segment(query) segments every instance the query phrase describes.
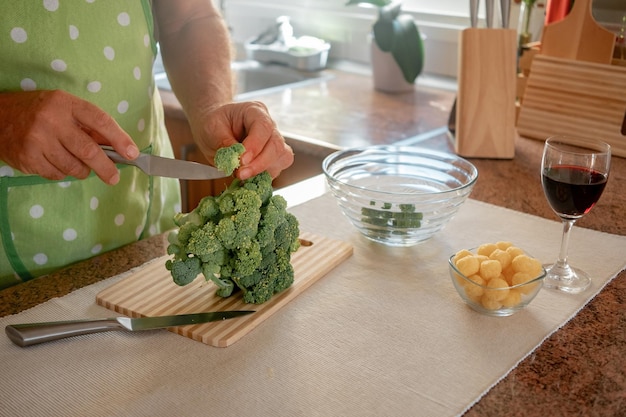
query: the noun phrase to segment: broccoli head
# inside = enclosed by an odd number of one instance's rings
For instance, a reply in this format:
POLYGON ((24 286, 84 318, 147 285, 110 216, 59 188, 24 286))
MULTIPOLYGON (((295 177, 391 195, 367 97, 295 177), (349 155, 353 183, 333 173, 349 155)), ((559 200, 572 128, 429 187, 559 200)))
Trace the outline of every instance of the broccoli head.
POLYGON ((217 150, 214 158, 215 166, 220 170, 228 175, 232 175, 235 169, 237 169, 240 165, 240 156, 244 153, 245 149, 241 143, 237 143, 233 145, 228 147, 223 147, 217 150))
MULTIPOLYGON (((287 203, 282 196, 273 195, 272 178, 266 171, 244 181, 236 179, 218 196, 208 196, 203 198, 195 209, 188 213, 178 213, 175 217, 175 224, 179 227, 168 235, 168 254, 173 256, 165 265, 178 285, 187 285, 200 274, 217 286, 217 296, 227 297, 237 290, 242 290, 244 302, 259 304, 267 301, 275 294, 289 287, 295 281, 290 255, 299 248, 299 226, 296 217, 287 212, 287 203)), ((240 143, 228 148, 221 148, 216 155, 216 166, 223 171, 227 171, 221 164, 234 156, 237 160, 232 166, 239 166, 239 156, 245 151, 240 143), (227 152, 222 149, 234 148, 227 152)))

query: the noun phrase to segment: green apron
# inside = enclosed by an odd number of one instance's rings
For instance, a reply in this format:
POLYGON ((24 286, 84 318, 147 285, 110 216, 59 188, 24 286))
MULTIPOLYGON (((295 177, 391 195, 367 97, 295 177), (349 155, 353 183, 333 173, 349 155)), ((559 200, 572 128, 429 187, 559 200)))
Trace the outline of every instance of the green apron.
MULTIPOLYGON (((150 0, 3 0, 0 21, 0 91, 19 91, 61 89, 92 102, 114 117, 117 122, 133 139, 142 151, 164 156, 174 156, 164 126, 162 105, 151 73, 156 51, 150 0)), ((108 186, 92 173, 86 180, 78 180, 69 177, 61 181, 51 181, 13 169, 0 160, 0 289, 56 270, 70 264, 167 230, 173 227, 172 219, 175 212, 180 211, 180 192, 177 180, 149 177, 135 167, 119 165, 121 179, 116 186, 108 186)))

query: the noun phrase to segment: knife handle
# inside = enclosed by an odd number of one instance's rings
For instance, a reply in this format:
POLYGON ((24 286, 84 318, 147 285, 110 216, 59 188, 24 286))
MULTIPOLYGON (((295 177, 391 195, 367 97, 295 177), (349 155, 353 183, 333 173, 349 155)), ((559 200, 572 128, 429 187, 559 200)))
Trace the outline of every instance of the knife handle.
POLYGON ((115 151, 112 147, 104 145, 100 145, 101 148, 104 152, 113 162, 127 164, 133 164, 133 161, 127 159, 123 157, 115 151))
POLYGON ((125 329, 116 319, 101 319, 99 320, 87 320, 65 321, 40 323, 7 325, 5 331, 10 340, 18 346, 23 347, 74 336, 107 331, 125 329))

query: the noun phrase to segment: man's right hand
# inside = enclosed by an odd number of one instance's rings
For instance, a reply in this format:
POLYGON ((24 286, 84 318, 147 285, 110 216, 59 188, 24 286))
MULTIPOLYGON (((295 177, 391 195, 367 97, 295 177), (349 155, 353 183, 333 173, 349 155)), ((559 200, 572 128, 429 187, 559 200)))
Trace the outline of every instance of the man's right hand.
POLYGON ((36 174, 51 180, 59 180, 69 176, 84 180, 92 169, 103 182, 113 185, 119 181, 119 173, 113 162, 104 153, 98 145, 110 145, 121 155, 129 159, 137 158, 139 151, 128 134, 124 132, 111 116, 93 104, 61 90, 40 90, 25 92, 10 92, 0 93, 0 159, 12 167, 28 174, 36 174))

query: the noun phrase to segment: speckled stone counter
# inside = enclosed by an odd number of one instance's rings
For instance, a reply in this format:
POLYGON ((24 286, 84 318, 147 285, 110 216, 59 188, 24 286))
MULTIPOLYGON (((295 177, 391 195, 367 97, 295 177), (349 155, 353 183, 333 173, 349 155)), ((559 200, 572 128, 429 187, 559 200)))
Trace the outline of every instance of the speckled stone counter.
MULTIPOLYGON (((611 283, 569 322, 549 338, 467 412, 466 416, 618 416, 626 414, 626 273, 622 271, 611 283)), ((415 137, 420 145, 440 149, 452 149, 446 134, 427 135, 445 126, 455 93, 419 84, 414 92, 395 95, 387 95, 373 91, 370 77, 337 71, 324 83, 272 94, 262 98, 283 132, 307 137, 339 146, 390 143, 415 137)), ((13 314, 36 305, 50 298, 64 295, 76 289, 128 270, 165 253, 165 236, 157 236, 69 267, 44 279, 37 279, 0 292, 0 316, 13 314)), ((540 183, 539 171, 542 142, 521 138, 516 143, 516 157, 512 160, 470 159, 478 167, 480 176, 471 198, 551 219, 556 219, 544 198, 540 183)), ((612 172, 604 194, 595 208, 575 225, 626 236, 626 158, 613 158, 612 172)), ((164 94, 165 108, 169 113, 184 117, 173 95, 164 94)))

